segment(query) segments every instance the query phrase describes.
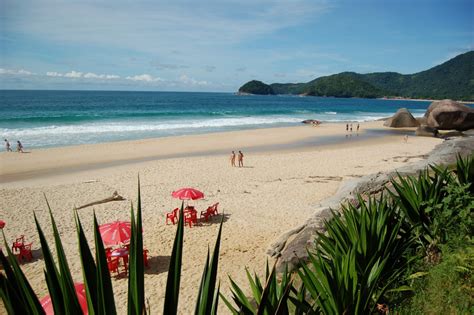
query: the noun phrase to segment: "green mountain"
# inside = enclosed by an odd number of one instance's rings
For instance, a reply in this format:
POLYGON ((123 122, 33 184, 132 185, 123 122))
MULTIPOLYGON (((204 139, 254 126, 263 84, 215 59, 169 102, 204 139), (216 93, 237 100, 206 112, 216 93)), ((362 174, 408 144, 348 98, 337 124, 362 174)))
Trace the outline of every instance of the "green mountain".
POLYGON ((378 97, 397 97, 416 98, 437 99, 474 100, 474 50, 460 55, 442 64, 418 73, 405 75, 393 72, 386 72, 363 74, 351 72, 346 72, 318 78, 306 83, 275 83, 267 85, 259 81, 251 81, 240 88, 238 92, 256 94, 299 94, 317 96, 375 98, 378 97), (265 93, 251 93, 247 85, 252 82, 259 82, 264 89, 265 93))
POLYGON ((268 85, 260 81, 254 80, 252 80, 243 85, 240 89, 239 87, 239 93, 244 93, 253 94, 264 95, 275 94, 272 88, 268 85))

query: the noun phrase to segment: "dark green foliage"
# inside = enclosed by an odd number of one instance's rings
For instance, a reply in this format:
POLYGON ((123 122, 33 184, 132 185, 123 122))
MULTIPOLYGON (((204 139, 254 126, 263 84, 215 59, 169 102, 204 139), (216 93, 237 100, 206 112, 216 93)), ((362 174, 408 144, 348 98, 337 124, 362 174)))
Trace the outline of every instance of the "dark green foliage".
MULTIPOLYGON (((474 50, 460 55, 440 65, 418 73, 405 75, 393 72, 384 72, 364 74, 345 72, 325 77, 318 78, 307 83, 274 83, 270 85, 275 94, 304 94, 316 96, 351 97, 373 98, 382 96, 430 99, 448 99, 474 101, 474 50)), ((253 93, 257 94, 274 94, 272 93, 253 93)))
POLYGON ((251 94, 264 95, 275 94, 271 86, 264 83, 260 81, 254 80, 248 82, 241 87, 239 89, 239 93, 247 93, 251 94))
POLYGON ((179 295, 180 280, 181 276, 182 255, 184 232, 184 214, 183 216, 184 203, 182 203, 181 208, 179 212, 179 217, 177 229, 173 247, 171 257, 168 274, 164 307, 163 314, 177 314, 179 295))
POLYGON ((268 315, 273 314, 289 314, 289 305, 291 300, 294 305, 300 305, 297 309, 305 308, 306 309, 311 309, 304 299, 304 290, 302 287, 299 295, 293 286, 293 278, 289 272, 285 271, 282 276, 281 280, 278 280, 276 273, 275 264, 270 272, 267 261, 265 278, 266 280, 263 287, 261 280, 255 273, 254 278, 246 268, 247 277, 252 293, 252 299, 249 299, 235 282, 229 277, 231 285, 232 297, 236 307, 221 294, 221 297, 226 305, 233 314, 264 314, 268 315), (292 296, 290 300, 290 293, 292 296))
POLYGON ((362 80, 356 76, 350 73, 342 73, 334 75, 319 78, 307 84, 303 93, 312 96, 321 96, 348 97, 371 98, 381 97, 385 95, 384 91, 362 80))
POLYGON ((418 73, 406 75, 395 73, 374 73, 365 75, 361 75, 365 81, 379 88, 392 92, 391 95, 395 95, 412 98, 446 99, 447 98, 459 100, 474 100, 474 81, 473 77, 474 69, 474 50, 460 55, 442 64, 418 73))
POLYGON ((9 246, 6 241, 3 231, 4 247, 7 252, 8 257, 5 257, 3 251, 0 249, 0 261, 4 270, 4 274, 0 272, 0 292, 5 308, 9 314, 45 314, 38 299, 26 278, 18 263, 16 257, 11 252, 9 246))
POLYGON ((406 266, 405 254, 411 243, 409 232, 401 230, 401 222, 397 208, 383 197, 378 200, 372 199, 365 203, 359 196, 360 208, 350 205, 343 207, 341 215, 334 213, 334 217, 324 225, 328 233, 319 235, 315 251, 310 257, 311 268, 304 265, 299 273, 306 288, 316 303, 315 311, 327 314, 366 314, 371 312, 388 286, 405 270, 406 266))
POLYGON ((195 313, 197 315, 213 314, 217 314, 217 309, 219 293, 219 287, 214 295, 216 282, 218 266, 218 262, 222 227, 223 218, 222 216, 221 223, 215 245, 213 254, 209 263, 209 249, 207 256, 199 290, 195 313))
POLYGON ((473 314, 474 310, 474 296, 471 291, 474 286, 473 272, 474 274, 474 244, 473 240, 469 238, 458 244, 452 249, 447 246, 441 246, 443 256, 441 262, 434 266, 430 264, 423 264, 420 268, 424 272, 418 272, 421 276, 416 277, 408 282, 413 292, 411 299, 405 299, 404 303, 393 308, 393 313, 398 314, 414 315, 431 314, 473 314))
POLYGON ((299 94, 303 94, 305 89, 306 83, 272 83, 274 84, 270 84, 275 94, 293 94, 297 95, 299 94))
POLYGON ((404 178, 400 176, 391 182, 396 192, 391 192, 393 198, 398 204, 404 215, 405 219, 413 228, 414 234, 422 246, 434 245, 440 242, 446 242, 452 229, 463 229, 468 232, 472 230, 474 203, 474 196, 469 190, 472 185, 470 174, 472 163, 472 158, 465 160, 458 157, 457 164, 456 177, 446 168, 442 168, 431 166, 431 173, 428 169, 419 173, 418 177, 410 176, 404 178))
POLYGON ((458 180, 461 185, 467 185, 469 186, 469 190, 471 194, 474 194, 474 154, 464 159, 460 156, 457 157, 456 166, 455 172, 458 180))

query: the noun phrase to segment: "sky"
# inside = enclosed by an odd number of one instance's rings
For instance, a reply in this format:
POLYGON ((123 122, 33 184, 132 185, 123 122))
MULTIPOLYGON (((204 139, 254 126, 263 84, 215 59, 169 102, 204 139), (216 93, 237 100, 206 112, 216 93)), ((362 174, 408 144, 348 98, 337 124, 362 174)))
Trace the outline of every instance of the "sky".
POLYGON ((48 89, 234 92, 245 82, 256 79, 268 83, 307 82, 318 77, 348 71, 363 73, 389 71, 409 74, 425 70, 448 60, 457 55, 474 49, 474 0, 332 0, 231 0, 201 1, 81 0, 0 0, 0 89, 48 89))

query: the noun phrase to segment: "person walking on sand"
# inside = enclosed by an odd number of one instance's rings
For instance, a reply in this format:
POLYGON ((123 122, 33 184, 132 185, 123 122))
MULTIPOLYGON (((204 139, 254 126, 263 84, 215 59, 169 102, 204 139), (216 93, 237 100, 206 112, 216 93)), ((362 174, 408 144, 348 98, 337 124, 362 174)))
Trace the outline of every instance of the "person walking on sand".
POLYGON ((232 151, 230 158, 231 166, 233 167, 237 166, 235 164, 235 160, 236 156, 234 151, 232 151))
POLYGON ((346 133, 349 129, 349 124, 346 124, 346 133))
POLYGON ((358 122, 357 127, 357 132, 359 132, 359 130, 360 126, 358 122))
POLYGON ((5 143, 6 151, 8 152, 12 152, 11 146, 8 140, 6 139, 4 139, 5 143))
POLYGON ((352 124, 350 124, 350 132, 352 132, 353 131, 352 126, 352 124))
POLYGON ((19 140, 17 142, 17 152, 22 153, 24 153, 23 148, 23 146, 19 140))
POLYGON ((243 167, 244 166, 243 163, 243 158, 244 156, 242 152, 240 150, 238 154, 238 159, 239 167, 243 167))

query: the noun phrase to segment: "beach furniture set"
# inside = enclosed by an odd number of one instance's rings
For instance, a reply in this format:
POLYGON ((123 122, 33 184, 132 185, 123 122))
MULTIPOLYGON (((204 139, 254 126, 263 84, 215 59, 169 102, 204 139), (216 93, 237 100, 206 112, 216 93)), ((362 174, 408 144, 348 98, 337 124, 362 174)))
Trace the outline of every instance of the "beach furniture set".
MULTIPOLYGON (((194 225, 198 223, 198 218, 197 216, 198 212, 194 206, 188 206, 183 209, 184 213, 184 225, 188 225, 190 228, 194 223, 194 225)), ((199 219, 202 221, 203 219, 207 222, 212 216, 218 215, 218 207, 219 203, 216 203, 208 207, 205 211, 201 211, 199 219)), ((170 212, 166 214, 166 224, 172 223, 173 225, 177 223, 178 219, 179 208, 176 208, 170 212)))
MULTIPOLYGON (((200 191, 196 189, 192 188, 182 188, 173 192, 172 193, 172 197, 182 200, 196 200, 204 198, 204 194, 200 191)), ((192 206, 188 205, 183 209, 184 225, 189 225, 191 228, 193 224, 197 224, 198 220, 198 211, 192 206)), ((204 211, 200 211, 200 220, 205 219, 203 220, 207 221, 213 216, 218 215, 218 207, 219 203, 215 203, 204 211)), ((177 223, 178 220, 179 208, 175 208, 170 212, 166 213, 166 224, 172 223, 173 225, 177 223)))
POLYGON ((28 243, 25 243, 25 237, 24 235, 20 235, 15 241, 12 245, 12 252, 17 258, 20 263, 21 263, 26 260, 26 261, 30 261, 33 259, 32 250, 32 242, 28 243))
MULTIPOLYGON (((114 273, 118 276, 128 276, 128 271, 129 251, 131 232, 131 223, 126 221, 116 221, 98 226, 104 245, 106 246, 105 251, 109 271, 114 273)), ((143 258, 145 267, 148 267, 148 250, 143 248, 143 258)))

